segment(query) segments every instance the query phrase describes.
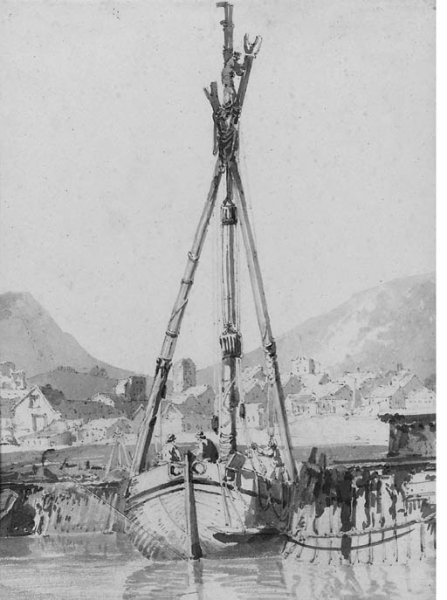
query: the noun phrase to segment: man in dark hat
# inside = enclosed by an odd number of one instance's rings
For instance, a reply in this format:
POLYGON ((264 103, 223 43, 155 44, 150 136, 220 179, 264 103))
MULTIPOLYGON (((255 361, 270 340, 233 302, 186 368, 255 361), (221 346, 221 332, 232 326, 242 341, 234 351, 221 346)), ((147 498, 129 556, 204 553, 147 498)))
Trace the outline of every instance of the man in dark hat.
POLYGON ((207 462, 216 463, 219 455, 218 450, 215 445, 211 440, 206 437, 202 430, 196 436, 198 443, 196 454, 198 460, 202 460, 207 462))
POLYGON ((162 450, 162 457, 164 461, 171 462, 181 462, 182 458, 181 454, 176 444, 176 437, 174 434, 170 434, 167 439, 165 444, 162 450))

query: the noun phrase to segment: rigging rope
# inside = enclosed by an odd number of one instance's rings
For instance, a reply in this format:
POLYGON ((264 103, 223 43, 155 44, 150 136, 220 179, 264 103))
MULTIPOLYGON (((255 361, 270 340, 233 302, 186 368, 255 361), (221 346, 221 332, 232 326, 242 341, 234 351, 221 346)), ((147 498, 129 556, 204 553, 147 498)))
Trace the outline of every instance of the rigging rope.
POLYGON ((235 270, 235 289, 236 311, 236 327, 240 332, 241 322, 241 309, 240 276, 240 225, 239 220, 236 224, 235 233, 235 262, 234 266, 235 270))
POLYGON ((156 449, 158 448, 157 452, 161 454, 163 448, 162 429, 162 422, 164 417, 163 404, 163 399, 160 404, 159 413, 157 419, 158 417, 158 444, 157 441, 157 437, 156 433, 154 436, 155 440, 155 445, 156 449))
MULTIPOLYGON (((251 221, 253 235, 256 246, 257 246, 257 240, 255 223, 254 218, 254 213, 251 198, 251 189, 248 175, 249 171, 247 165, 246 154, 244 150, 239 150, 239 159, 241 170, 243 174, 244 180, 244 189, 249 215, 250 223, 251 221)), ((240 127, 239 132, 240 143, 240 147, 245 148, 245 144, 243 140, 243 129, 244 128, 240 127)))
POLYGON ((226 488, 231 502, 242 529, 242 531, 245 531, 246 529, 245 523, 239 512, 236 502, 235 498, 233 497, 232 492, 233 491, 234 492, 238 494, 240 502, 244 505, 244 501, 242 495, 242 494, 235 484, 232 489, 234 490, 229 490, 227 486, 226 488))
MULTIPOLYGON (((273 390, 274 382, 271 363, 266 354, 264 363, 267 373, 267 396, 266 419, 265 428, 269 436, 275 435, 276 410, 274 410, 272 394, 273 390)), ((244 177, 244 189, 251 226, 256 247, 257 247, 257 241, 255 215, 251 198, 251 190, 249 176, 249 170, 247 167, 247 155, 243 149, 239 153, 240 167, 244 177)), ((240 147, 245 149, 245 145, 243 141, 243 133, 241 128, 239 136, 241 141, 240 147)))
POLYGON ((269 380, 268 379, 266 384, 267 386, 267 421, 266 425, 267 425, 266 429, 269 436, 271 433, 271 425, 272 421, 271 416, 271 385, 269 380))
POLYGON ((220 254, 219 233, 220 225, 216 209, 213 214, 212 225, 213 229, 212 233, 213 241, 213 266, 212 271, 213 313, 213 323, 214 327, 213 336, 213 380, 215 395, 215 412, 217 404, 219 423, 221 422, 221 399, 220 368, 219 337, 221 328, 220 321, 221 317, 220 312, 220 290, 219 283, 220 261, 220 254))

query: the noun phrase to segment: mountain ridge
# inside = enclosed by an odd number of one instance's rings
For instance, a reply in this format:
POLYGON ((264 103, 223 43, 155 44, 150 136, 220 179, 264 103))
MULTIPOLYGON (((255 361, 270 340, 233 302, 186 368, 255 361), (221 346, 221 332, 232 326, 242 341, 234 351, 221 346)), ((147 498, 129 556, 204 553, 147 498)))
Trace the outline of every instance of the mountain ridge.
POLYGON ((124 378, 133 372, 118 368, 95 358, 86 351, 72 335, 63 331, 51 316, 29 292, 7 292, 0 295, 0 361, 13 361, 17 368, 25 370, 27 377, 32 377, 36 375, 51 371, 60 366, 70 366, 77 370, 86 372, 97 365, 105 369, 111 378, 124 378))
MULTIPOLYGON (((280 364, 284 375, 291 370, 291 360, 300 353, 318 360, 327 371, 334 375, 357 368, 380 371, 394 369, 399 362, 423 378, 436 372, 435 344, 436 340, 436 289, 435 274, 431 272, 398 278, 353 294, 348 300, 323 314, 310 318, 277 337, 276 341, 280 364)), ((256 348, 243 356, 243 368, 264 363, 263 348, 256 348)), ((199 370, 198 379, 200 383, 212 382, 214 366, 199 370)))
MULTIPOLYGON (((291 360, 300 353, 318 360, 327 371, 333 374, 358 368, 377 370, 390 370, 399 362, 423 378, 436 372, 435 352, 436 330, 436 285, 434 272, 395 279, 353 294, 348 300, 327 312, 309 319, 277 337, 278 355, 285 378, 291 367, 291 360)), ((96 365, 107 370, 108 377, 117 379, 131 375, 131 371, 112 366, 91 356, 72 335, 63 331, 44 308, 27 292, 8 292, 0 295, 0 361, 13 361, 18 368, 23 368, 29 378, 51 372, 61 366, 68 366, 80 372, 87 373, 96 365)), ((247 353, 243 358, 243 367, 264 363, 263 349, 258 348, 247 353)), ((198 383, 214 383, 214 365, 198 370, 198 383)))

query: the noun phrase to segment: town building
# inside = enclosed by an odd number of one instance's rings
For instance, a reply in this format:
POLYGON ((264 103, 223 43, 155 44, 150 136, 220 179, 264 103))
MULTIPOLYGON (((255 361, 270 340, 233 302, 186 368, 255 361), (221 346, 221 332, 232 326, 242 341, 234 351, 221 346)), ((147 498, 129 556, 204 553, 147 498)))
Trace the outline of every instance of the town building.
MULTIPOLYGON (((161 424, 157 431, 162 431, 162 442, 163 444, 168 435, 173 434, 178 434, 187 429, 184 423, 184 415, 177 405, 171 402, 167 402, 162 408, 161 413, 161 424)), ((209 427, 209 419, 208 421, 208 429, 209 427)))
POLYGON ((361 371, 359 368, 355 371, 346 371, 339 377, 337 377, 337 382, 349 385, 353 389, 360 389, 367 382, 375 380, 378 375, 371 371, 361 371))
POLYGON ((267 382, 267 377, 263 368, 258 365, 249 369, 245 369, 242 375, 241 382, 241 403, 244 402, 245 414, 244 421, 247 427, 254 429, 261 429, 266 426, 265 421, 267 410, 269 391, 269 386, 267 382))
MULTIPOLYGON (((197 432, 202 430, 206 431, 211 429, 211 419, 214 413, 215 395, 213 388, 208 385, 202 385, 189 388, 180 393, 174 393, 167 399, 167 406, 170 402, 182 415, 182 430, 186 432, 197 432)), ((174 410, 171 414, 177 418, 177 414, 174 410)), ((166 412, 167 416, 170 413, 166 412)))
POLYGON ((255 379, 248 382, 243 383, 241 392, 243 396, 243 400, 246 405, 253 404, 259 404, 265 408, 267 404, 268 398, 268 388, 266 385, 262 385, 258 380, 255 379))
POLYGON ((0 397, 8 397, 17 396, 17 393, 26 390, 27 386, 25 374, 24 370, 17 370, 15 364, 10 361, 4 361, 0 363, 0 397))
POLYGON ((84 444, 107 443, 126 436, 133 436, 134 433, 131 421, 126 418, 121 416, 110 418, 101 418, 93 419, 84 424, 76 433, 77 442, 84 444))
POLYGON ((398 412, 405 411, 407 407, 407 399, 409 395, 421 390, 425 389, 422 383, 416 375, 408 371, 401 371, 397 373, 388 374, 388 382, 380 385, 372 389, 366 399, 369 406, 375 414, 383 414, 389 412, 398 412))
POLYGON ((291 360, 292 372, 293 374, 300 375, 310 374, 313 375, 319 372, 320 366, 314 359, 302 356, 299 356, 291 360))
POLYGON ((143 376, 131 376, 127 378, 119 380, 115 388, 115 394, 123 397, 126 401, 133 402, 144 402, 146 398, 146 378, 143 376))
POLYGON ((251 403, 249 404, 245 404, 245 422, 248 428, 253 429, 263 429, 267 426, 266 419, 266 411, 265 406, 261 403, 251 403))
POLYGON ((331 381, 328 373, 304 373, 300 375, 292 374, 284 386, 284 390, 286 397, 286 405, 290 415, 341 414, 345 415, 353 412, 357 407, 361 405, 361 395, 358 391, 354 392, 352 388, 342 380, 338 381, 331 381))
POLYGON ((256 366, 246 368, 242 370, 241 377, 243 384, 253 381, 257 381, 261 386, 265 385, 267 381, 267 376, 263 366, 259 365, 254 365, 256 366))
POLYGON ((432 414, 436 412, 436 394, 431 390, 425 387, 411 391, 410 391, 406 397, 405 408, 405 413, 411 415, 432 414))
POLYGON ((0 363, 0 443, 5 444, 17 444, 14 433, 14 425, 13 420, 15 407, 27 391, 27 384, 25 374, 23 370, 17 370, 15 364, 11 361, 4 361, 0 363))
POLYGON ((301 392, 304 387, 303 383, 300 376, 296 374, 292 374, 283 386, 285 396, 293 395, 297 395, 301 392))
POLYGON ((193 360, 189 358, 183 358, 173 364, 173 389, 174 393, 181 393, 189 388, 196 387, 196 366, 193 360))
POLYGON ((10 377, 12 371, 14 371, 16 367, 14 362, 9 361, 4 361, 0 362, 0 378, 3 378, 3 377, 8 378, 10 377))
POLYGON ((285 404, 286 406, 286 410, 289 416, 298 416, 305 415, 312 416, 318 414, 318 406, 315 395, 307 391, 303 391, 295 394, 289 394, 286 398, 285 404))
POLYGON ((8 397, 6 398, 0 397, 0 443, 7 444, 15 443, 14 428, 13 424, 14 408, 20 398, 14 397, 8 397))
POLYGON ((61 391, 53 389, 49 384, 45 386, 33 386, 29 392, 15 404, 12 410, 12 425, 15 436, 19 439, 30 434, 36 434, 44 430, 50 425, 57 421, 61 421, 65 424, 62 429, 71 427, 75 423, 80 425, 96 419, 107 419, 123 417, 123 411, 115 407, 98 402, 93 402, 89 400, 81 401, 75 401, 67 400, 61 391))
POLYGON ((366 379, 365 379, 358 385, 358 389, 363 398, 366 400, 366 404, 369 406, 370 402, 369 401, 371 397, 373 391, 380 386, 384 385, 388 385, 392 379, 392 375, 385 375, 381 373, 366 379))
POLYGON ((118 399, 121 399, 121 396, 116 395, 118 394, 106 393, 99 392, 93 395, 91 399, 92 402, 100 402, 106 405, 113 407, 115 407, 116 403, 117 403, 118 399))
POLYGON ((146 411, 142 403, 134 410, 130 418, 132 425, 133 430, 136 435, 139 431, 145 416, 146 411))
POLYGON ((342 384, 335 382, 331 382, 320 386, 320 387, 317 391, 317 396, 318 412, 321 414, 333 414, 344 415, 352 413, 354 407, 353 404, 353 390, 346 384, 342 384))
POLYGON ((71 446, 77 439, 74 428, 70 431, 69 422, 63 420, 54 420, 45 428, 36 432, 33 432, 20 436, 20 446, 26 448, 41 449, 58 446, 71 446))
POLYGON ((285 395, 292 394, 298 394, 302 391, 305 390, 310 393, 317 395, 322 386, 331 382, 328 373, 320 373, 316 374, 306 373, 301 375, 297 375, 292 373, 289 378, 283 386, 285 395))
POLYGON ((57 390, 53 390, 50 386, 35 386, 13 407, 13 425, 15 434, 17 438, 30 434, 34 434, 44 429, 54 421, 62 417, 61 413, 58 409, 65 401, 63 394, 57 390))

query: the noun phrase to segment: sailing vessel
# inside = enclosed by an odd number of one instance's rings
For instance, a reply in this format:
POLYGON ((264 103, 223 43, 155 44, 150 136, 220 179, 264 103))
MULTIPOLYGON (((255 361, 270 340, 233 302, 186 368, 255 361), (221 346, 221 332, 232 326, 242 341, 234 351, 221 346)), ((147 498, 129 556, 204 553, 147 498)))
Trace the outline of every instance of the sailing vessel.
POLYGON ((197 228, 177 297, 171 314, 159 357, 144 419, 141 426, 133 459, 125 509, 129 524, 129 533, 136 547, 148 558, 198 558, 237 549, 238 554, 258 552, 267 541, 270 552, 283 533, 288 530, 297 475, 286 414, 284 394, 259 262, 238 162, 240 120, 252 66, 263 40, 258 35, 252 44, 245 34, 243 62, 233 46, 233 6, 227 2, 220 2, 216 5, 224 9, 225 15, 222 23, 224 34, 222 81, 222 101, 219 96, 217 81, 204 91, 211 107, 214 126, 214 154, 217 158, 209 192, 197 228), (225 180, 225 196, 220 207, 222 330, 219 340, 221 351, 220 404, 216 424, 219 440, 219 460, 213 463, 199 460, 189 451, 184 460, 159 463, 149 452, 162 401, 166 396, 167 382, 181 325, 211 219, 215 210, 221 180, 225 180), (276 417, 277 440, 270 439, 270 456, 275 467, 269 475, 254 459, 255 448, 249 455, 238 452, 238 429, 246 416, 238 385, 242 350, 236 270, 238 238, 242 234, 259 330, 267 364, 269 392, 276 417))
POLYGON ((128 531, 136 547, 148 558, 198 558, 217 554, 235 556, 277 552, 288 558, 353 562, 393 561, 425 556, 435 550, 435 457, 358 461, 328 467, 324 452, 317 461, 317 448, 313 449, 308 461, 298 467, 294 460, 277 355, 256 247, 238 162, 240 120, 252 66, 263 40, 258 36, 252 44, 245 35, 243 62, 233 48, 232 4, 219 2, 225 12, 222 81, 222 102, 215 81, 204 91, 211 106, 214 125, 214 153, 217 158, 209 192, 199 222, 156 366, 155 376, 132 462, 125 507, 128 531), (153 443, 156 425, 160 422, 162 401, 166 398, 167 384, 178 336, 211 219, 216 210, 218 191, 223 179, 226 191, 220 209, 222 331, 219 337, 221 351, 219 408, 213 422, 219 438, 219 461, 203 461, 189 451, 185 457, 161 462, 154 456, 153 443), (241 453, 245 414, 244 400, 239 390, 242 344, 239 304, 237 256, 239 234, 243 240, 262 346, 265 354, 269 394, 275 409, 277 442, 272 436, 267 454, 274 468, 267 473, 255 447, 241 453))

